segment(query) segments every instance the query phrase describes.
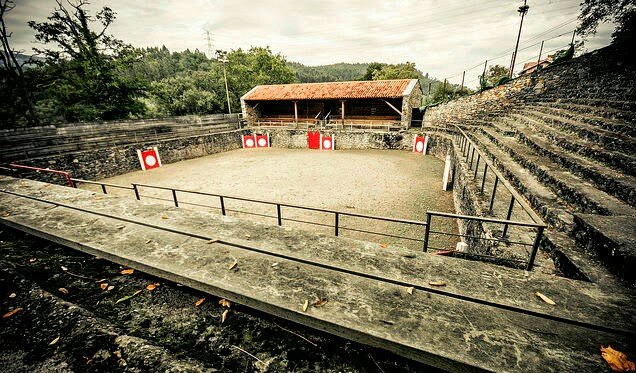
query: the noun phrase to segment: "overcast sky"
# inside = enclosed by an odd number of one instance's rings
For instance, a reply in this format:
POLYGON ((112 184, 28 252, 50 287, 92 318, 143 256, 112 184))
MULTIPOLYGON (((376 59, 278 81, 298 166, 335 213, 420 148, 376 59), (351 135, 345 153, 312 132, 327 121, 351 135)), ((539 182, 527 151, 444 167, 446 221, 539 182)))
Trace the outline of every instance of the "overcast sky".
MULTIPOLYGON (((269 46, 275 52, 280 52, 289 60, 314 65, 342 62, 415 62, 419 69, 441 79, 448 77, 459 84, 463 69, 473 68, 466 73, 466 82, 474 83, 486 59, 507 66, 516 39, 520 18, 516 10, 524 2, 509 0, 288 0, 249 0, 235 1, 213 0, 93 0, 90 7, 94 12, 103 6, 110 6, 118 15, 110 30, 117 37, 137 47, 164 45, 173 51, 196 49, 207 52, 206 29, 212 34, 213 49, 230 49, 269 46)), ((572 30, 576 27, 580 0, 528 0, 529 12, 525 18, 517 61, 520 69, 522 62, 537 59, 541 40, 567 34, 545 42, 544 53, 569 44, 572 30)), ((8 28, 13 32, 13 48, 30 51, 34 38, 27 24, 29 20, 43 21, 56 5, 53 0, 16 0, 17 7, 7 15, 8 28)), ((586 49, 591 50, 608 44, 613 26, 604 24, 586 44, 586 49)))

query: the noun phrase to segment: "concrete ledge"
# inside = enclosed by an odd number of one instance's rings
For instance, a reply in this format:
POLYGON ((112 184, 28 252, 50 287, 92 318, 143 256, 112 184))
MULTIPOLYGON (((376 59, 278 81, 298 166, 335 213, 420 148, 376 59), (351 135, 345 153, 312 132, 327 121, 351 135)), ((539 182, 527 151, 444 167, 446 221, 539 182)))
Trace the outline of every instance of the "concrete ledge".
POLYGON ((609 291, 594 284, 411 251, 398 247, 383 248, 375 244, 343 238, 334 238, 212 215, 207 213, 132 201, 126 198, 107 196, 32 181, 0 178, 0 215, 2 223, 79 250, 111 260, 330 333, 386 349, 415 360, 453 371, 483 370, 496 371, 599 371, 605 367, 598 353, 599 344, 610 344, 625 351, 634 351, 635 295, 626 289, 609 291), (556 301, 557 306, 550 306, 535 298, 534 291, 540 291, 556 301), (311 307, 315 298, 328 298, 324 307, 311 307), (443 280, 448 284, 440 289, 429 285, 430 280, 443 280), (238 271, 227 269, 236 258, 238 271), (308 311, 302 312, 304 300, 311 302, 308 311), (221 239, 218 243, 208 244, 207 238, 221 239), (406 291, 410 285, 415 289, 412 296, 406 291))

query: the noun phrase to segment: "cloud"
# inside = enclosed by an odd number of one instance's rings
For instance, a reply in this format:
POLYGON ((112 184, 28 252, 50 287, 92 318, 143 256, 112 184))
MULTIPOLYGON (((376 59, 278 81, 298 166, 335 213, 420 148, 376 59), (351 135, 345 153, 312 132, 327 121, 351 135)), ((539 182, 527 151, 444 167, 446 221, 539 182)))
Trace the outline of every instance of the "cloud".
MULTIPOLYGON (((246 1, 204 0, 185 1, 169 0, 140 1, 118 0, 94 0, 89 7, 94 12, 107 5, 117 12, 117 19, 110 30, 115 36, 138 47, 165 45, 171 50, 197 49, 207 51, 205 29, 213 34, 213 49, 231 49, 267 46, 291 60, 311 65, 345 62, 415 62, 419 69, 439 78, 452 77, 451 81, 459 83, 463 70, 476 66, 466 72, 467 81, 476 79, 485 60, 508 67, 516 39, 520 18, 516 11, 521 1, 480 0, 400 0, 396 1, 376 0, 297 0, 246 1)), ((519 64, 537 57, 542 39, 547 39, 543 51, 548 52, 568 45, 571 36, 569 32, 576 27, 580 0, 529 0, 530 10, 525 18, 517 60, 519 64)), ((33 33, 25 23, 30 20, 43 21, 55 6, 54 2, 41 0, 21 0, 7 18, 8 27, 15 33, 12 39, 13 47, 29 51, 33 45, 33 33)), ((588 41, 587 48, 594 49, 608 44, 612 29, 611 25, 601 25, 596 36, 588 41)))

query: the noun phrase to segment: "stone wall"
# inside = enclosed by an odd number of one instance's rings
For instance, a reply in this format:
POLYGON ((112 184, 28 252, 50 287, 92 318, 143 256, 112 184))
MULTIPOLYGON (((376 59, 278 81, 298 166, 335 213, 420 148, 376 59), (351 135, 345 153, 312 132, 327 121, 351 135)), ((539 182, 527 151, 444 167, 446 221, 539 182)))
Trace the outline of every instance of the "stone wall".
MULTIPOLYGON (((173 163, 179 161, 240 148, 242 147, 241 135, 248 132, 244 130, 234 130, 218 133, 155 141, 140 142, 135 144, 104 148, 67 154, 53 155, 21 161, 22 165, 66 171, 70 172, 72 177, 90 180, 96 180, 139 170, 140 166, 137 154, 137 149, 143 149, 157 146, 162 163, 173 163)), ((63 178, 42 173, 36 173, 29 171, 21 171, 27 177, 49 182, 64 183, 63 178)))
POLYGON ((606 100, 627 101, 636 99, 636 85, 632 82, 636 80, 635 57, 630 53, 631 49, 626 45, 615 44, 581 56, 565 63, 554 65, 530 74, 523 75, 500 86, 468 96, 456 99, 444 104, 428 108, 425 113, 424 126, 442 127, 454 124, 480 124, 481 121, 511 112, 516 107, 523 107, 524 103, 539 100, 577 99, 590 100, 601 99, 606 100))

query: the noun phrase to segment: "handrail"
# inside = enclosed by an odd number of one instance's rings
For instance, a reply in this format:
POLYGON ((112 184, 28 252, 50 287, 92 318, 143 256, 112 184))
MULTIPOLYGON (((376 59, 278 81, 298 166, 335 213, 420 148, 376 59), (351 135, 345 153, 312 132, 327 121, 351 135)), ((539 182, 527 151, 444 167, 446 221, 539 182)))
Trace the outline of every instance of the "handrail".
POLYGON ((71 179, 70 173, 65 171, 60 171, 51 169, 47 169, 38 167, 34 167, 21 165, 11 163, 11 164, 8 165, 12 168, 19 169, 24 169, 33 171, 53 173, 56 174, 63 175, 66 179, 70 187, 74 187, 73 183, 71 179))
POLYGON ((546 227, 546 225, 541 223, 519 222, 521 221, 508 220, 486 217, 474 216, 458 214, 441 212, 433 211, 428 211, 428 213, 434 216, 441 216, 454 218, 461 219, 467 219, 486 222, 495 223, 507 224, 511 225, 527 227, 546 227))
POLYGON ((519 204, 535 223, 539 224, 544 227, 547 227, 542 218, 537 215, 534 211, 525 201, 525 200, 514 188, 492 163, 488 159, 478 147, 461 128, 454 124, 453 125, 461 134, 472 147, 479 155, 482 160, 487 164, 491 172, 493 172, 497 178, 506 188, 514 198, 517 203, 519 204))

